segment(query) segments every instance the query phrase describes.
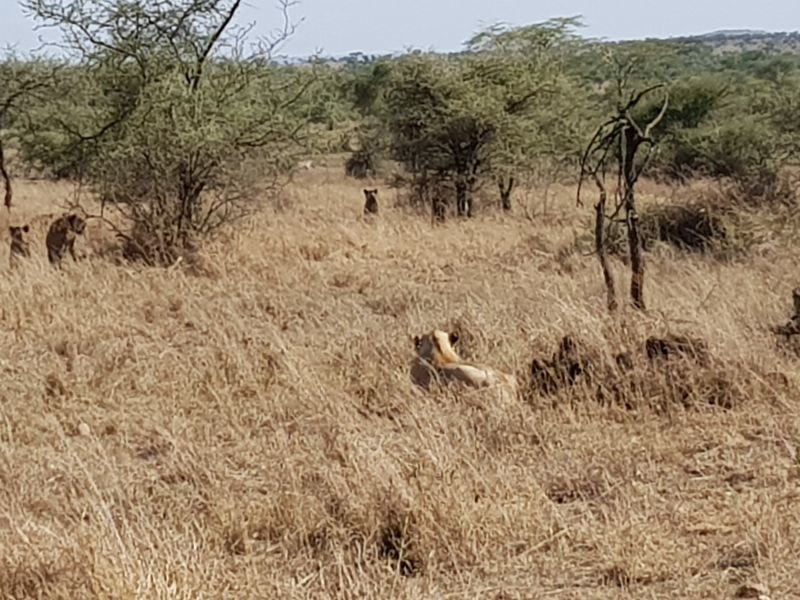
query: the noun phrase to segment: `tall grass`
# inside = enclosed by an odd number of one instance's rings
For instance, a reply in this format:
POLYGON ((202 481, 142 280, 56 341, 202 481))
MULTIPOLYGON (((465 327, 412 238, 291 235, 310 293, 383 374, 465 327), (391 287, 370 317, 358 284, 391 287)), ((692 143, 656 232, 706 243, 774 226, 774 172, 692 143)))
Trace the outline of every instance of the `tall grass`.
MULTIPOLYGON (((26 268, 0 278, 0 591, 1 598, 602 598, 637 597, 729 598, 745 583, 763 583, 773 598, 789 598, 800 580, 800 410, 796 361, 777 352, 766 326, 787 317, 789 292, 797 282, 797 247, 780 246, 741 262, 720 264, 707 257, 650 254, 646 290, 650 313, 609 318, 597 261, 572 249, 587 215, 574 208, 570 189, 557 194, 542 217, 536 192, 512 215, 483 214, 469 222, 432 227, 429 220, 393 206, 392 193, 382 190, 380 218, 363 220, 361 184, 323 168, 302 176, 279 203, 206 248, 201 269, 160 270, 115 265, 91 251, 106 234, 92 221, 86 261, 57 272, 45 265, 44 225, 34 230, 35 258, 26 268), (690 332, 707 340, 719 374, 740 392, 732 409, 701 403, 673 405, 644 397, 630 409, 597 401, 591 386, 546 398, 535 395, 501 411, 476 393, 420 392, 407 379, 414 333, 455 324, 466 334, 465 355, 524 376, 534 354, 551 351, 563 334, 573 334, 600 355, 641 347, 644 337, 669 331, 690 332), (764 377, 774 370, 788 375, 790 387, 773 386, 764 377)), ((18 185, 19 220, 60 210, 54 202, 70 190, 27 183, 18 185)))

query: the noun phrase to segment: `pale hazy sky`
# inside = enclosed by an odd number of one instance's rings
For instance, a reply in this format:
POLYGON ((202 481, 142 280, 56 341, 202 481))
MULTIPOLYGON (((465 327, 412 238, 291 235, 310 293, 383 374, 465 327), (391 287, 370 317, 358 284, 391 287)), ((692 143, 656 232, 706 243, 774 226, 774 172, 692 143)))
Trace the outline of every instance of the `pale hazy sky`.
MULTIPOLYGON (((582 15, 586 25, 583 35, 613 39, 660 37, 702 33, 720 29, 756 29, 772 31, 794 31, 800 29, 800 0, 576 0, 301 0, 292 10, 293 19, 306 18, 282 53, 294 56, 306 56, 320 49, 325 55, 344 55, 354 51, 369 53, 384 53, 403 50, 409 47, 447 51, 460 49, 463 42, 481 27, 499 21, 518 25, 539 22, 552 17, 582 15)), ((19 50, 26 51, 37 45, 32 21, 22 15, 18 0, 0 0, 0 45, 16 44, 19 50)), ((257 22, 256 33, 265 33, 278 24, 275 0, 247 0, 242 20, 257 22)))

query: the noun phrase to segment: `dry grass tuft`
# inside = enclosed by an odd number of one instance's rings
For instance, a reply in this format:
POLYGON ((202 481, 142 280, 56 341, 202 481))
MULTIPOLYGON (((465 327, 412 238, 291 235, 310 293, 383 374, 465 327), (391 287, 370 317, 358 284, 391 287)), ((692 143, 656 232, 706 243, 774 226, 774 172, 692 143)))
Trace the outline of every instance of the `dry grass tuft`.
MULTIPOLYGON (((362 220, 364 182, 344 180, 337 166, 305 172, 278 204, 202 250, 202 268, 161 270, 113 263, 92 240, 110 239, 97 222, 81 247, 88 259, 55 272, 46 263, 41 227, 33 231, 31 262, 0 280, 0 378, 0 598, 510 598, 729 597, 762 588, 774 599, 792 596, 800 576, 800 421, 796 356, 780 352, 768 327, 785 317, 786 301, 796 282, 797 246, 775 243, 733 264, 704 255, 648 254, 648 314, 607 315, 597 260, 574 250, 587 215, 574 208, 572 190, 557 190, 544 201, 532 189, 511 216, 484 212, 471 222, 431 226, 430 220, 392 206, 389 192, 377 219, 362 220), (463 355, 527 378, 534 356, 551 357, 566 334, 574 338, 596 366, 591 375, 548 396, 530 392, 518 403, 499 407, 482 396, 450 389, 424 394, 408 380, 413 335, 436 327, 459 330, 463 355), (671 333, 695 336, 706 342, 709 360, 648 361, 644 341, 671 333)), ((29 182, 18 186, 16 221, 54 213, 70 188, 29 182)), ((643 202, 657 203, 674 191, 655 185, 643 187, 643 202)))

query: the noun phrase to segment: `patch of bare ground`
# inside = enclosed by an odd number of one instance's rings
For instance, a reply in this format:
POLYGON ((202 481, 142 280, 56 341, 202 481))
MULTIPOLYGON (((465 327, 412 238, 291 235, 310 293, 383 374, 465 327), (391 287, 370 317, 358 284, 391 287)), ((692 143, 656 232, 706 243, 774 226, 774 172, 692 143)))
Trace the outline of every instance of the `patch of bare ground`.
MULTIPOLYGON (((648 254, 648 314, 608 318, 597 260, 570 249, 585 220, 568 189, 551 191, 546 206, 534 190, 512 215, 481 214, 471 222, 437 225, 394 204, 387 190, 377 218, 362 220, 364 184, 324 168, 304 174, 280 202, 206 249, 202 273, 119 266, 85 248, 89 258, 60 272, 47 268, 43 244, 35 245, 32 263, 0 279, 0 597, 5 598, 617 598, 729 598, 760 589, 774 599, 792 597, 800 580, 800 408, 796 357, 780 351, 767 327, 783 318, 797 275, 797 247, 777 245, 734 265, 701 256, 648 254), (454 390, 426 394, 412 387, 408 374, 413 335, 435 327, 459 329, 466 357, 527 377, 534 356, 551 356, 565 334, 578 339, 601 367, 595 377, 547 395, 531 393, 501 410, 454 390), (695 335, 707 343, 708 363, 649 361, 644 348, 648 336, 695 335), (609 366, 624 349, 632 354, 625 372, 609 366), (718 387, 731 402, 715 402, 718 387)), ((58 211, 55 201, 70 188, 19 183, 15 220, 58 211)))

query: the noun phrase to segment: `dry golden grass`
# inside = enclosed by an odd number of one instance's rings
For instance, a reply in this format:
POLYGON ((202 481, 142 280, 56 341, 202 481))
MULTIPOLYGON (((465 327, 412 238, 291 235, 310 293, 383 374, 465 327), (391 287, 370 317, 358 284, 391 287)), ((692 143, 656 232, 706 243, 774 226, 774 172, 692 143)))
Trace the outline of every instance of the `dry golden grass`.
MULTIPOLYGON (((472 221, 433 228, 428 220, 393 206, 393 194, 382 188, 380 217, 363 221, 360 182, 345 181, 336 170, 316 169, 290 187, 284 200, 206 250, 202 273, 117 266, 98 256, 59 272, 46 268, 42 232, 34 233, 36 259, 25 269, 3 276, 0 364, 0 598, 59 598, 732 598, 744 584, 762 584, 774 600, 794 596, 800 576, 800 408, 796 362, 777 353, 765 326, 785 319, 797 273, 797 247, 777 245, 744 262, 727 263, 666 253, 648 256, 648 316, 625 313, 615 322, 604 311, 604 292, 597 261, 569 250, 587 215, 574 208, 570 190, 554 190, 546 217, 522 218, 539 210, 541 198, 534 194, 512 217, 484 213, 472 221), (669 330, 702 335, 716 358, 708 374, 691 370, 685 380, 697 385, 723 378, 737 402, 728 410, 697 401, 688 407, 667 401, 669 381, 640 372, 652 396, 630 397, 634 410, 598 403, 590 387, 499 409, 472 393, 417 391, 407 377, 414 333, 455 324, 462 330, 467 356, 522 375, 534 354, 551 351, 565 332, 580 338, 596 352, 608 354, 669 330), (790 387, 775 388, 764 376, 772 370, 788 374, 790 387)), ((18 184, 19 220, 59 210, 52 200, 70 195, 65 186, 18 184)))

